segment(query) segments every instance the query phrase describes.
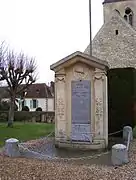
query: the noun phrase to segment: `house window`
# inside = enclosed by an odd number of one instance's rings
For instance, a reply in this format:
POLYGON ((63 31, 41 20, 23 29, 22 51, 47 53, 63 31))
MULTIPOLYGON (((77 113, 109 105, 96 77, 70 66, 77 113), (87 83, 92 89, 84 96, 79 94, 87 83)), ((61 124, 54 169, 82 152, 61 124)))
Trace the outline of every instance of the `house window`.
POLYGON ((36 108, 37 106, 37 100, 32 100, 33 104, 33 108, 36 108))
POLYGON ((38 100, 34 99, 30 101, 30 108, 34 109, 38 107, 38 100))
POLYGON ((126 8, 124 18, 130 25, 133 25, 133 13, 131 9, 130 8, 126 8))

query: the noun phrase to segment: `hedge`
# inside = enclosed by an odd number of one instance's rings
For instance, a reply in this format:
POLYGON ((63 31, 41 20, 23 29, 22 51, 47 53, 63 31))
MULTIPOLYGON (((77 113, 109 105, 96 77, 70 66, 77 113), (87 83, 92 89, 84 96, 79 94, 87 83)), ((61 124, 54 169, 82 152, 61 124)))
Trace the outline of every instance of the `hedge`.
MULTIPOLYGON (((54 117, 55 115, 55 113, 53 112, 43 112, 37 111, 33 112, 25 111, 17 111, 16 110, 15 115, 14 121, 18 121, 22 122, 27 121, 32 121, 32 120, 34 117, 36 122, 40 122, 41 120, 41 115, 43 114, 47 116, 48 117, 54 117)), ((0 111, 0 122, 7 122, 8 118, 8 111, 0 111)))
POLYGON ((117 131, 121 129, 126 125, 129 125, 133 127, 135 126, 135 113, 133 107, 136 102, 134 99, 135 99, 136 95, 136 70, 132 68, 119 68, 115 69, 110 69, 108 72, 108 112, 109 118, 108 116, 109 122, 109 133, 117 131))

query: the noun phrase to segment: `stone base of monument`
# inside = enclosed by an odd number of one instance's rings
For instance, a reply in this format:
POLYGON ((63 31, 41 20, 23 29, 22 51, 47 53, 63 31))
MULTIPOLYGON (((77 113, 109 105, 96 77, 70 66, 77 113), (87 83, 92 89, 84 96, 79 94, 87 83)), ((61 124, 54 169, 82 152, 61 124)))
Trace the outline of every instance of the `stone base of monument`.
POLYGON ((88 142, 81 142, 77 141, 79 142, 73 141, 69 141, 59 140, 57 141, 56 139, 55 143, 55 147, 60 148, 74 149, 87 150, 101 150, 106 148, 105 141, 103 140, 94 140, 92 143, 88 142))
POLYGON ((117 144, 113 146, 112 147, 112 153, 111 160, 113 165, 115 166, 119 166, 125 164, 129 162, 128 158, 128 154, 127 147, 125 145, 121 144, 117 144))
POLYGON ((18 146, 19 140, 12 138, 7 140, 6 139, 5 146, 5 154, 10 157, 19 157, 20 156, 19 147, 18 146))

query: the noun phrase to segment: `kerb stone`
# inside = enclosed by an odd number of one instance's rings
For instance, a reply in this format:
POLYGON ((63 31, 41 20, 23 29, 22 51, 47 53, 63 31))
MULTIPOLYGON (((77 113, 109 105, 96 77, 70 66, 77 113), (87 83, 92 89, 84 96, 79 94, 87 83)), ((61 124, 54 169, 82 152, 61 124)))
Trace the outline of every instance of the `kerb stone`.
POLYGON ((121 144, 117 144, 113 146, 112 147, 112 158, 111 156, 112 164, 115 166, 119 166, 125 164, 129 162, 128 158, 128 154, 127 147, 125 145, 121 144))
POLYGON ((5 152, 7 156, 12 157, 19 157, 20 155, 18 143, 19 143, 19 140, 12 138, 11 138, 5 141, 5 152))

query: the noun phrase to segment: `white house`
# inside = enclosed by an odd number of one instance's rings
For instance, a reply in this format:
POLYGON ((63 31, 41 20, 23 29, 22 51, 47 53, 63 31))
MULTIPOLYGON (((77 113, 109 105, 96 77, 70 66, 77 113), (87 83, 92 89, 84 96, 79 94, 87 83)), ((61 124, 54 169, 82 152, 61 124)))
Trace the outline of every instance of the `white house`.
MULTIPOLYGON (((34 84, 29 87, 25 92, 24 100, 22 101, 21 106, 26 106, 28 107, 30 111, 34 111, 38 108, 40 108, 43 110, 41 111, 50 112, 54 112, 54 99, 53 86, 52 88, 53 84, 52 82, 51 85, 52 86, 48 86, 44 83, 40 83, 42 84, 34 84)), ((21 108, 22 110, 22 107, 21 108)))
MULTIPOLYGON (((26 89, 24 93, 24 95, 22 98, 21 96, 17 98, 17 102, 18 110, 21 111, 23 106, 27 106, 28 107, 30 111, 36 111, 37 108, 41 108, 42 111, 47 112, 54 112, 54 83, 52 82, 51 81, 50 86, 48 86, 44 83, 39 83, 33 84, 26 89)), ((9 95, 7 93, 3 93, 2 98, 4 100, 8 101, 9 99, 9 95)), ((7 87, 0 87, 1 91, 4 92, 7 87)))

